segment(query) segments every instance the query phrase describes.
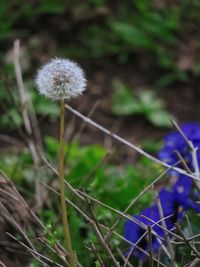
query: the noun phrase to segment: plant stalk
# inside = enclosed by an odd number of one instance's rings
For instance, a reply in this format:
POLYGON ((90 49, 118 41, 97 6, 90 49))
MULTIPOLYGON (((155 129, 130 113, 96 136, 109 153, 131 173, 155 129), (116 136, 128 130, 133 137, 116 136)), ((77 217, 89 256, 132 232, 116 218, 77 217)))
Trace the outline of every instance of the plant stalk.
POLYGON ((64 102, 65 101, 61 100, 60 107, 60 142, 59 161, 59 168, 60 188, 60 195, 61 205, 62 221, 63 225, 64 235, 66 246, 67 251, 69 256, 69 263, 70 267, 76 267, 76 259, 72 246, 70 234, 68 219, 67 214, 67 206, 65 200, 65 192, 64 173, 64 132, 65 128, 64 119, 64 102))

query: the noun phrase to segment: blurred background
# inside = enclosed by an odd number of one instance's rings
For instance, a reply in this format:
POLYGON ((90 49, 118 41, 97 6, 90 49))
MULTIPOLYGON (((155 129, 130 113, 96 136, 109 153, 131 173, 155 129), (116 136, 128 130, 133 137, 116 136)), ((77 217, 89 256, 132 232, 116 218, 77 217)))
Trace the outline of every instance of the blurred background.
MULTIPOLYGON (((44 104, 35 92, 34 78, 38 68, 52 58, 57 56, 73 59, 79 62, 84 69, 88 80, 88 88, 83 97, 73 103, 80 111, 86 114, 94 108, 95 119, 136 142, 141 138, 156 134, 161 130, 170 126, 171 115, 181 122, 198 120, 199 116, 198 106, 200 61, 199 31, 200 21, 199 17, 200 3, 196 0, 191 1, 187 0, 178 1, 162 0, 142 0, 108 1, 104 0, 72 1, 13 1, 9 0, 0 2, 0 35, 1 45, 0 58, 5 68, 1 68, 1 90, 0 101, 4 101, 6 97, 5 82, 6 76, 12 75, 12 59, 13 41, 18 37, 21 42, 20 62, 26 84, 33 97, 36 113, 56 117, 56 110, 44 104)), ((8 123, 7 115, 2 114, 1 127, 5 127, 8 123)), ((88 142, 86 135, 82 142, 88 142)), ((93 141, 89 136, 89 142, 93 141)))
MULTIPOLYGON (((40 0, 0 1, 0 110, 1 117, 0 124, 1 131, 0 138, 1 161, 0 166, 16 183, 25 188, 23 194, 30 200, 31 186, 35 177, 34 171, 30 171, 31 158, 24 149, 23 138, 19 131, 23 128, 23 121, 19 109, 20 105, 13 64, 13 44, 16 39, 20 39, 20 61, 24 82, 38 119, 39 128, 42 134, 42 142, 46 147, 49 158, 53 159, 57 152, 57 143, 54 138, 58 138, 59 108, 56 102, 52 103, 37 94, 34 78, 39 67, 54 57, 69 58, 78 62, 85 71, 88 82, 87 91, 79 98, 68 103, 78 110, 131 142, 140 145, 149 152, 156 154, 161 145, 163 136, 172 128, 171 119, 175 119, 180 123, 191 121, 199 122, 200 114, 199 102, 200 94, 200 0, 126 0, 122 1, 114 0, 88 0, 84 1, 40 0)), ((107 199, 108 203, 121 209, 126 207, 132 197, 140 191, 146 181, 139 181, 142 175, 144 179, 154 172, 154 179, 159 167, 152 165, 145 159, 139 159, 136 153, 117 143, 94 128, 84 126, 79 134, 81 121, 66 110, 66 142, 71 142, 78 139, 78 143, 71 145, 72 153, 69 162, 72 180, 83 171, 88 174, 93 166, 100 163, 101 170, 95 177, 102 177, 93 181, 92 190, 105 182, 108 177, 126 176, 126 182, 120 180, 117 185, 121 190, 115 191, 116 195, 109 198, 106 194, 113 187, 112 183, 97 193, 98 198, 107 199), (109 162, 118 166, 125 166, 120 175, 117 167, 110 166, 102 167, 102 159, 105 155, 109 158, 109 162), (137 185, 130 193, 130 183, 134 175, 137 185), (85 158, 84 164, 80 162, 75 166, 75 158, 85 158), (122 187, 126 193, 120 198, 122 187), (132 163, 137 164, 137 169, 133 169, 132 163)), ((42 216, 47 222, 53 215, 43 212, 42 216)), ((111 218, 109 214, 101 212, 108 222, 111 218)), ((149 202, 149 196, 144 199, 143 206, 149 202)), ((140 211, 138 206, 132 212, 140 211)), ((79 186, 79 179, 74 185, 79 186)), ((14 265, 7 266, 17 266, 14 259, 14 265)), ((89 262, 83 266, 90 266, 89 262)))

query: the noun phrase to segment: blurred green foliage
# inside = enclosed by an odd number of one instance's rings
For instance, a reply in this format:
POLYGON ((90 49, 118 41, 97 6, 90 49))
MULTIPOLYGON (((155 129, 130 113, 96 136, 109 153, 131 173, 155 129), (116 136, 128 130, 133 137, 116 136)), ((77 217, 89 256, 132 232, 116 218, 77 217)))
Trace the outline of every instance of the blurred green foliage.
POLYGON ((115 80, 113 83, 114 90, 113 95, 113 103, 112 108, 114 113, 118 115, 124 115, 122 116, 138 114, 143 116, 147 119, 154 125, 158 127, 171 127, 171 123, 172 117, 164 108, 164 104, 161 99, 157 98, 155 91, 143 91, 136 96, 132 91, 119 81, 115 80))
MULTIPOLYGON (((59 48, 62 55, 74 58, 80 57, 89 58, 96 58, 115 55, 121 63, 130 60, 133 55, 142 53, 151 54, 154 59, 154 65, 166 71, 156 85, 162 87, 167 85, 176 80, 184 80, 188 78, 187 72, 178 68, 176 62, 176 58, 179 47, 180 37, 185 35, 193 37, 193 30, 200 27, 200 21, 199 16, 200 6, 198 1, 183 0, 178 4, 174 3, 168 4, 164 2, 159 5, 155 2, 150 0, 129 0, 112 2, 107 0, 88 0, 83 2, 79 0, 73 2, 67 1, 58 1, 52 0, 46 1, 38 0, 33 2, 8 0, 10 1, 1 1, 0 6, 0 39, 6 42, 18 37, 22 39, 30 38, 32 34, 48 32, 59 44, 59 48)), ((198 62, 197 60, 194 72, 198 71, 198 62)))
POLYGON ((45 1, 41 0, 37 0, 31 3, 32 2, 21 0, 17 1, 13 0, 8 1, 0 1, 0 40, 5 40, 14 37, 25 36, 29 33, 30 35, 29 29, 19 25, 17 25, 21 23, 26 24, 27 21, 32 22, 36 21, 38 16, 46 14, 62 14, 65 9, 67 5, 63 1, 59 0, 51 0, 45 1))
MULTIPOLYGON (((77 142, 65 144, 65 164, 66 168, 65 172, 67 181, 76 188, 80 190, 84 188, 89 195, 107 205, 120 211, 123 211, 135 197, 163 171, 161 166, 153 163, 147 159, 143 157, 133 166, 132 165, 116 166, 105 160, 108 151, 99 145, 82 146, 77 142)), ((52 172, 43 166, 39 170, 35 170, 29 153, 26 148, 24 151, 9 153, 1 153, 0 158, 0 169, 4 171, 8 176, 12 178, 27 200, 32 199, 34 194, 35 180, 38 175, 43 178, 42 183, 54 184, 54 189, 58 190, 58 180, 52 172)), ((92 252, 88 257, 88 249, 91 243, 97 247, 99 254, 104 262, 107 263, 107 257, 105 253, 99 246, 99 242, 89 223, 76 211, 72 207, 68 206, 73 245, 79 260, 83 266, 92 266, 96 260, 92 252)), ((56 194, 50 193, 44 207, 40 212, 39 216, 45 226, 44 236, 48 242, 49 247, 55 248, 56 242, 64 243, 63 236, 62 227, 59 214, 59 199, 56 194)), ((99 223, 104 224, 111 227, 118 217, 113 211, 100 205, 92 204, 90 207, 99 223)), ((45 142, 45 152, 48 159, 54 166, 57 165, 56 159, 58 158, 59 142, 56 138, 46 137, 45 142)), ((137 214, 143 209, 153 203, 153 194, 147 191, 140 199, 137 204, 130 208, 128 214, 137 214)), ((82 211, 91 216, 89 206, 81 202, 72 194, 68 191, 67 195, 73 203, 77 205, 82 211)), ((61 260, 57 255, 40 244, 36 247, 43 254, 52 260, 62 264, 61 260)), ((116 248, 120 246, 122 251, 128 247, 123 243, 114 234, 110 241, 112 251, 116 251, 116 248)), ((193 234, 198 233, 199 216, 195 214, 188 214, 188 216, 193 218, 191 225, 193 234)), ((181 246, 176 249, 177 259, 182 258, 185 253, 189 253, 187 246, 183 247, 181 246)), ((119 234, 123 234, 123 227, 124 219, 122 219, 114 230, 119 234)), ((159 147, 153 146, 152 150, 152 141, 148 140, 143 147, 148 148, 155 153, 159 147)), ((189 229, 186 221, 182 223, 185 235, 189 235, 189 229)), ((29 267, 36 267, 40 266, 36 260, 32 260, 29 267)), ((117 251, 115 256, 118 258, 117 251)))
MULTIPOLYGON (((22 112, 21 102, 18 88, 17 87, 15 79, 14 74, 13 66, 7 65, 2 73, 2 77, 3 77, 0 81, 0 101, 2 114, 1 115, 0 126, 7 130, 7 131, 20 129, 23 125, 22 112)), ((27 104, 29 108, 29 112, 35 113, 40 116, 40 120, 47 118, 52 121, 56 121, 54 120, 59 118, 59 107, 56 102, 51 101, 51 104, 47 98, 40 96, 37 91, 33 80, 29 80, 24 84, 27 88, 27 104)))
MULTIPOLYGON (((94 196, 111 206, 121 210, 126 208, 131 198, 131 196, 136 195, 140 192, 141 188, 144 188, 146 184, 150 182, 149 178, 155 178, 155 174, 162 170, 158 166, 153 164, 147 160, 143 158, 140 160, 136 167, 130 165, 118 167, 119 169, 112 165, 108 164, 105 160, 107 154, 105 148, 99 145, 81 146, 76 142, 65 146, 66 160, 66 164, 69 168, 67 176, 68 181, 74 186, 79 188, 83 187, 94 196), (112 192, 109 191, 112 187, 112 192), (146 169, 144 172, 144 166, 146 169)), ((48 156, 50 161, 54 159, 58 153, 59 143, 57 139, 51 137, 47 137, 45 142, 48 149, 48 156)))
MULTIPOLYGON (((66 179, 70 184, 79 189, 84 188, 93 197, 101 201, 107 205, 120 210, 124 210, 133 199, 162 171, 161 167, 143 158, 134 166, 130 165, 121 166, 117 167, 107 162, 105 158, 108 152, 101 145, 80 146, 79 142, 66 144, 65 149, 66 156, 65 160, 66 172, 66 179)), ((41 166, 40 170, 36 170, 34 166, 30 155, 26 148, 19 152, 5 152, 0 155, 0 169, 13 179, 19 188, 23 188, 22 191, 27 200, 32 198, 34 194, 35 180, 38 175, 43 178, 42 182, 48 184, 57 178, 47 169, 41 166)), ((98 246, 98 240, 90 226, 81 215, 77 213, 74 209, 70 208, 70 223, 74 247, 83 266, 91 266, 95 259, 92 257, 88 257, 88 250, 86 247, 92 242, 98 246)), ((50 246, 54 247, 56 241, 63 241, 62 225, 60 223, 60 217, 54 215, 59 213, 59 199, 56 195, 52 193, 45 206, 40 213, 40 218, 43 222, 46 229, 44 234, 50 246)), ((91 206, 98 221, 107 225, 112 225, 118 216, 109 209, 95 204, 91 206)), ((46 137, 45 142, 45 152, 48 159, 53 165, 57 165, 56 159, 58 158, 59 141, 51 137, 46 137)), ((152 200, 152 196, 150 192, 144 194, 140 201, 130 209, 129 214, 136 214, 140 212, 141 208, 147 207, 152 200)), ((80 204, 78 199, 72 194, 70 194, 71 201, 81 208, 84 212, 88 213, 87 205, 80 204)), ((113 237, 111 243, 114 249, 115 245, 120 243, 117 237, 113 237)), ((124 221, 123 219, 120 224, 116 227, 116 232, 122 233, 122 225, 124 221)), ((56 256, 50 253, 48 256, 54 261, 56 256)), ((102 257, 106 261, 105 252, 100 250, 102 257)), ((32 266, 38 266, 31 262, 32 266)))
MULTIPOLYGON (((66 158, 64 163, 67 167, 66 179, 76 188, 83 188, 93 197, 101 201, 105 204, 119 210, 124 210, 133 198, 137 196, 161 171, 161 167, 153 163, 143 157, 135 166, 129 165, 121 166, 117 167, 107 162, 105 159, 107 152, 101 145, 80 146, 78 142, 66 144, 65 149, 66 158)), ((70 223, 72 231, 72 238, 74 247, 83 266, 91 266, 94 261, 93 257, 87 257, 88 253, 86 246, 89 246, 90 242, 98 246, 98 239, 91 229, 90 225, 74 210, 70 208, 70 223)), ((108 209, 99 205, 94 204, 92 207, 94 213, 99 222, 108 225, 112 225, 117 217, 115 213, 108 209)), ((58 156, 59 143, 57 139, 48 136, 45 141, 47 154, 49 161, 53 161, 58 156)), ((139 213, 140 209, 148 206, 152 199, 151 193, 147 193, 142 197, 141 197, 139 202, 130 209, 130 214, 135 213, 139 213)), ((114 250, 115 244, 119 244, 119 239, 113 236, 111 243, 114 250)), ((120 224, 115 229, 118 233, 122 233, 122 227, 124 220, 122 220, 120 224)), ((100 250, 99 253, 106 263, 107 259, 105 252, 100 250)), ((87 204, 85 207, 81 203, 81 209, 87 213, 88 213, 87 204)), ((71 198, 74 203, 77 203, 77 198, 71 195, 71 198)), ((63 236, 61 233, 59 240, 63 240, 63 236)), ((48 221, 51 221, 51 216, 54 216, 52 212, 48 221)))

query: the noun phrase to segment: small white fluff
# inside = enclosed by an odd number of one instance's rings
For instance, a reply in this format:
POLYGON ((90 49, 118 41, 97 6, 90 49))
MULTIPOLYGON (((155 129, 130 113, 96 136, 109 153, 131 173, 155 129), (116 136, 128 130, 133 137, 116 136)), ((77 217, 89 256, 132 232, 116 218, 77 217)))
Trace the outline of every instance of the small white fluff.
POLYGON ((67 59, 63 59, 55 58, 48 63, 43 66, 38 72, 35 81, 37 85, 39 93, 53 100, 63 100, 78 96, 85 90, 86 84, 86 79, 83 70, 79 67, 77 63, 67 59))

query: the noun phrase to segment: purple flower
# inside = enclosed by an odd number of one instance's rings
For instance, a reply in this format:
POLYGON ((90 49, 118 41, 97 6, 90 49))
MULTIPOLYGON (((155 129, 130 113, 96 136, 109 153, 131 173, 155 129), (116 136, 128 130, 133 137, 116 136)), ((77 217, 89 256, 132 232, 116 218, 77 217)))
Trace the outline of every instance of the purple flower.
MULTIPOLYGON (((182 174, 180 174, 175 171, 169 171, 169 174, 177 176, 177 179, 171 190, 163 189, 159 192, 159 198, 163 212, 164 220, 167 230, 174 231, 175 223, 180 222, 187 210, 192 209, 200 214, 200 207, 196 202, 199 196, 199 194, 192 189, 192 179, 182 174)), ((192 156, 188 144, 179 132, 175 131, 167 135, 164 140, 164 146, 158 155, 160 159, 166 162, 170 165, 174 165, 179 159, 175 151, 179 153, 185 161, 190 169, 194 171, 192 156)), ((164 244, 167 233, 170 238, 172 236, 164 230, 160 221, 162 217, 159 211, 158 202, 144 210, 138 216, 132 216, 144 225, 150 226, 152 230, 152 249, 155 254, 163 242, 164 244)), ((135 255, 139 259, 143 259, 147 256, 143 251, 149 252, 151 247, 149 243, 149 238, 146 229, 135 223, 129 220, 124 224, 124 237, 134 245, 131 245, 127 254, 135 255)), ((188 123, 181 126, 181 129, 187 138, 197 150, 197 160, 200 166, 200 124, 192 123, 188 123)), ((175 166, 182 168, 182 163, 175 166)))
MULTIPOLYGON (((175 152, 176 151, 181 155, 187 164, 190 169, 193 170, 193 164, 192 159, 191 152, 188 146, 188 145, 182 136, 178 131, 174 131, 166 136, 164 140, 164 144, 163 147, 159 153, 158 156, 160 159, 171 165, 175 164, 179 159, 177 156, 175 152)), ((200 124, 194 123, 186 123, 180 127, 183 132, 188 139, 188 140, 192 142, 194 147, 196 148, 200 148, 200 124)), ((200 152, 198 149, 197 154, 197 159, 200 164, 200 152)), ((178 173, 174 171, 170 171, 170 175, 171 174, 178 176, 178 173)), ((180 162, 177 166, 181 168, 182 168, 182 164, 180 162)))
MULTIPOLYGON (((171 165, 175 164, 179 160, 175 151, 179 153, 185 161, 190 169, 194 172, 193 162, 191 152, 186 141, 178 131, 174 131, 166 136, 164 140, 164 144, 161 150, 158 155, 160 159, 166 162, 171 165)), ((192 188, 192 179, 182 174, 180 174, 175 171, 169 171, 169 175, 174 175, 178 178, 174 185, 172 190, 180 209, 182 208, 186 209, 193 208, 196 212, 200 213, 200 207, 195 203, 198 193, 195 197, 194 191, 192 188)), ((187 138, 192 143, 195 148, 198 148, 197 153, 197 160, 200 166, 200 124, 194 123, 186 123, 180 127, 183 132, 187 138)), ((180 163, 176 166, 182 168, 182 164, 180 163)))
POLYGON ((172 189, 172 191, 174 195, 174 197, 179 206, 179 209, 183 208, 184 210, 188 209, 192 209, 198 213, 200 213, 200 207, 199 205, 195 203, 198 198, 199 194, 195 194, 196 192, 194 191, 193 193, 192 188, 192 182, 191 178, 181 174, 178 178, 172 189))
MULTIPOLYGON (((176 201, 175 194, 163 188, 159 193, 159 197, 162 208, 166 226, 167 229, 173 231, 174 223, 180 221, 185 211, 184 208, 180 209, 178 204, 176 201)), ((148 236, 145 229, 130 220, 125 223, 124 230, 124 236, 127 240, 136 245, 147 252, 151 251, 150 250, 150 246, 148 236)), ((142 211, 140 215, 133 216, 133 217, 147 226, 151 226, 152 231, 156 233, 160 237, 164 239, 167 233, 162 229, 161 217, 157 203, 152 206, 142 211)), ((127 255, 131 252, 135 256, 140 259, 145 259, 146 254, 139 249, 134 246, 131 246, 127 255)), ((152 232, 152 246, 153 252, 157 252, 159 248, 163 241, 157 237, 152 232)))

